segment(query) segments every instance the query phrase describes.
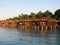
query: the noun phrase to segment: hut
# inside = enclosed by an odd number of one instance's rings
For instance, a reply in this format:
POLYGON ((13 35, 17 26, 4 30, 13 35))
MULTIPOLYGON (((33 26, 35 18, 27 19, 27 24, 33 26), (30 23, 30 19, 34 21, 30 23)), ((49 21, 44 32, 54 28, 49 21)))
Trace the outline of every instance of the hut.
MULTIPOLYGON (((57 25, 58 27, 57 22, 58 22, 60 21, 53 18, 48 16, 48 17, 35 18, 30 18, 19 20, 9 20, 0 22, 0 26, 2 22, 3 27, 4 26, 9 27, 14 27, 27 28, 38 28, 43 30, 44 29, 48 30, 46 29, 51 28, 51 29, 55 28, 56 30, 57 25)), ((59 22, 58 24, 60 24, 59 22)))

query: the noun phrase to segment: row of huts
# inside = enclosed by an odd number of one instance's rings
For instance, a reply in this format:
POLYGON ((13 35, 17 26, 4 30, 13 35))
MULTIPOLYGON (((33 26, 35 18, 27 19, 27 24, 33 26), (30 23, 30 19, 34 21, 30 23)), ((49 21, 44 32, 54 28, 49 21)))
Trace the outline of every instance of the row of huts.
POLYGON ((58 26, 60 26, 58 24, 59 22, 60 21, 50 17, 42 17, 40 18, 31 18, 19 20, 12 20, 4 21, 0 21, 0 26, 3 27, 14 27, 27 28, 35 28, 46 29, 50 28, 53 29, 54 27, 54 29, 58 26))

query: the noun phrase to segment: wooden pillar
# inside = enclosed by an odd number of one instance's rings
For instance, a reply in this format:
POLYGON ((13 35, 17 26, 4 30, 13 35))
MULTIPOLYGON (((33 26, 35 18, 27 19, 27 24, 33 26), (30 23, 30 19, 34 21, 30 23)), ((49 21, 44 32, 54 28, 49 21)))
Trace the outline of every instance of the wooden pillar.
POLYGON ((38 27, 38 32, 39 30, 39 25, 38 27))
POLYGON ((41 30, 43 30, 43 26, 41 26, 41 30))
POLYGON ((46 26, 45 29, 46 31, 48 28, 48 26, 46 26))
POLYGON ((54 29, 55 31, 57 26, 55 24, 54 29))
POLYGON ((51 31, 53 29, 52 25, 51 27, 50 25, 51 31))

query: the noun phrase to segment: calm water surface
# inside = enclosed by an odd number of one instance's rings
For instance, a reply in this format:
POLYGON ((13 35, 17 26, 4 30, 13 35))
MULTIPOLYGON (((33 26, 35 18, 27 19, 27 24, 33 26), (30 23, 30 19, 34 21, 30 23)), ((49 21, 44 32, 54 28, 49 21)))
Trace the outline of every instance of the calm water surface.
POLYGON ((30 29, 26 29, 12 28, 0 28, 0 45, 60 45, 60 33, 59 29, 57 30, 42 30, 34 29, 36 30, 30 29))

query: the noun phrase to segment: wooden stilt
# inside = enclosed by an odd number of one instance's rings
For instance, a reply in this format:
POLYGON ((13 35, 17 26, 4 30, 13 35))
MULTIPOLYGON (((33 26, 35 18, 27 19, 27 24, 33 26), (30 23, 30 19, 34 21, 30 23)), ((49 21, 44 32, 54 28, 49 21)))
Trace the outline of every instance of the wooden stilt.
POLYGON ((39 25, 38 27, 38 32, 39 30, 39 25))
POLYGON ((55 25, 55 29, 56 31, 56 27, 55 25))
POLYGON ((46 31, 48 28, 48 26, 46 26, 45 29, 46 31))
POLYGON ((50 27, 51 29, 52 31, 52 26, 50 27))
POLYGON ((41 30, 43 30, 43 26, 42 25, 41 30))

